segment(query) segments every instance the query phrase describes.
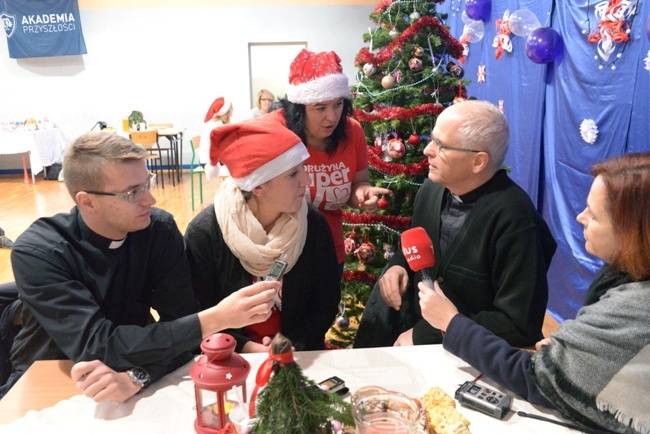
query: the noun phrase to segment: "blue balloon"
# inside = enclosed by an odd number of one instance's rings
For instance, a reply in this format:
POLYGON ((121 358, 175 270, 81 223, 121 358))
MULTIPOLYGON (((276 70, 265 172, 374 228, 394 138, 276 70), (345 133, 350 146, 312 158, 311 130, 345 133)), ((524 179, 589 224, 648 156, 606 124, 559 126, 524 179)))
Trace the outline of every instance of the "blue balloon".
POLYGON ((529 34, 525 43, 525 51, 530 60, 539 64, 546 64, 554 61, 563 51, 563 40, 559 33, 550 27, 541 27, 534 30, 529 34))
POLYGON ((468 17, 474 20, 488 21, 490 15, 491 9, 491 0, 466 0, 465 8, 465 12, 468 17))

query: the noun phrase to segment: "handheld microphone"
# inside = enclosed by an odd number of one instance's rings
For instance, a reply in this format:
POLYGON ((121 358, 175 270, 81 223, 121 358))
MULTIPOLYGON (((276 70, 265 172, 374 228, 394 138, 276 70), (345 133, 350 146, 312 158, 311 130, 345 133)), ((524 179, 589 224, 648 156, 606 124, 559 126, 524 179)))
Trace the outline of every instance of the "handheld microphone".
POLYGON ((434 266, 435 260, 432 241, 426 232, 423 227, 415 227, 404 231, 401 235, 401 244, 402 252, 411 270, 418 273, 422 281, 431 288, 433 288, 433 282, 426 269, 434 266))

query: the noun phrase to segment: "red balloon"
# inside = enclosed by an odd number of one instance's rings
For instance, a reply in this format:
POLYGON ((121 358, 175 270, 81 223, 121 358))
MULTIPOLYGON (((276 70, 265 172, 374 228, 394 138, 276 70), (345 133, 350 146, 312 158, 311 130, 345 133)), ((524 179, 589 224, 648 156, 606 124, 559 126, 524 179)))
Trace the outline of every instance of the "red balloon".
POLYGON ((539 64, 547 64, 554 61, 563 51, 563 40, 559 33, 550 27, 541 27, 532 31, 527 38, 525 45, 525 51, 530 60, 539 64))

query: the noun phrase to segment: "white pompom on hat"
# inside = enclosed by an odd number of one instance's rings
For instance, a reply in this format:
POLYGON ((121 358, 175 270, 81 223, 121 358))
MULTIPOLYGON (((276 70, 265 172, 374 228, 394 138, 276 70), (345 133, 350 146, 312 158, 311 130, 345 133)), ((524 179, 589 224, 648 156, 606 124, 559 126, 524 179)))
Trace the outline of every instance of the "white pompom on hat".
POLYGON ((236 185, 243 191, 249 191, 274 178, 306 160, 309 156, 307 149, 299 137, 272 117, 264 116, 239 122, 219 126, 212 130, 210 137, 210 161, 205 168, 208 179, 216 178, 219 173, 219 161, 226 166, 236 185))
POLYGON ((313 104, 348 97, 350 92, 347 76, 342 72, 341 59, 334 51, 316 53, 303 49, 292 62, 290 66, 289 85, 287 92, 287 98, 290 102, 298 104, 313 104))

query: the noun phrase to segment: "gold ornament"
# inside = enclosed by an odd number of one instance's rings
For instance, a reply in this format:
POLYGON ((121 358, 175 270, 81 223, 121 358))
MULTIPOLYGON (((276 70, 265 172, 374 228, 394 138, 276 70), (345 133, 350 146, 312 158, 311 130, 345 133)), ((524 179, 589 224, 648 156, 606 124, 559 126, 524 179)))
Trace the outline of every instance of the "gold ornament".
POLYGON ((389 89, 395 86, 395 80, 393 76, 389 74, 382 78, 381 84, 384 89, 389 89))

